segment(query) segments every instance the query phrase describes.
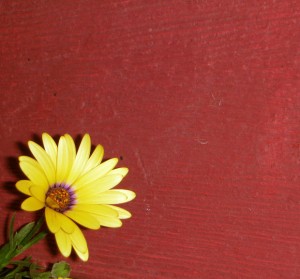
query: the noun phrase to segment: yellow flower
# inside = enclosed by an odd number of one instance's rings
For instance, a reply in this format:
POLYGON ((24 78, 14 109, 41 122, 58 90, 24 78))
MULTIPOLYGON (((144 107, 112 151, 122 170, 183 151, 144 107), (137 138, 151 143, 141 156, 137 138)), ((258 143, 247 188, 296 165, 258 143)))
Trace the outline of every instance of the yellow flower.
POLYGON ((29 180, 19 180, 15 185, 19 191, 29 196, 21 205, 22 210, 35 211, 45 208, 45 217, 48 228, 54 235, 60 251, 66 258, 71 254, 72 246, 82 261, 87 261, 89 254, 85 237, 76 223, 90 229, 98 229, 102 226, 111 227, 120 227, 123 223, 119 220, 132 217, 128 211, 113 205, 127 202, 135 198, 135 193, 129 190, 113 189, 124 177, 128 172, 128 168, 114 168, 118 161, 117 157, 101 163, 104 152, 102 145, 97 145, 91 156, 91 142, 89 134, 85 134, 77 151, 72 137, 67 134, 61 136, 57 145, 51 136, 43 132, 42 139, 44 148, 32 141, 28 142, 29 148, 35 158, 24 156, 19 156, 20 167, 29 180))

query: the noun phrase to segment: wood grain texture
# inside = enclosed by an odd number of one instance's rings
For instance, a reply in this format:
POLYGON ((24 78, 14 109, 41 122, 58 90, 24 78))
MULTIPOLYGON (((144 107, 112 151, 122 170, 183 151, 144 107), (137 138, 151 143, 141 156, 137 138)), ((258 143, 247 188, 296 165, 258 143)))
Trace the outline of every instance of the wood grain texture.
MULTIPOLYGON (((4 240, 4 224, 9 213, 18 208, 23 197, 14 190, 14 184, 20 175, 15 159, 23 152, 27 140, 36 139, 44 130, 56 136, 67 132, 76 137, 89 132, 94 144, 104 144, 107 158, 121 156, 120 165, 129 166, 130 173, 121 186, 136 191, 137 199, 124 207, 133 213, 133 218, 126 221, 121 229, 102 229, 98 231, 85 231, 90 249, 90 261, 84 264, 73 256, 68 261, 72 264, 74 278, 292 278, 300 278, 300 140, 299 50, 300 37, 299 27, 300 1, 195 1, 32 1, 1 0, 0 5, 0 84, 1 96, 0 103, 1 189, 0 220, 1 228, 0 241, 4 240)), ((56 251, 54 239, 50 236, 29 252, 43 263, 63 259, 56 251)), ((35 215, 18 211, 17 226, 33 219, 35 215)))

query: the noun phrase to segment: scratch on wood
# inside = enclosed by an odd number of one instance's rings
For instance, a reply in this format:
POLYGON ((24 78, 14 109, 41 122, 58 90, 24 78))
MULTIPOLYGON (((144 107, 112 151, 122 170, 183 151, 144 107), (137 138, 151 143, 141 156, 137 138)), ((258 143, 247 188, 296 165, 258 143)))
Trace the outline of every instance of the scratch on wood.
POLYGON ((218 107, 222 106, 223 102, 223 99, 219 97, 217 97, 212 93, 211 92, 212 101, 211 99, 210 106, 213 106, 218 107))
POLYGON ((203 145, 204 145, 208 144, 208 140, 204 139, 196 139, 197 142, 203 145))
POLYGON ((138 149, 134 151, 134 153, 137 159, 138 166, 141 168, 142 172, 143 175, 148 185, 152 185, 153 184, 146 170, 145 166, 141 157, 140 154, 140 153, 138 149))

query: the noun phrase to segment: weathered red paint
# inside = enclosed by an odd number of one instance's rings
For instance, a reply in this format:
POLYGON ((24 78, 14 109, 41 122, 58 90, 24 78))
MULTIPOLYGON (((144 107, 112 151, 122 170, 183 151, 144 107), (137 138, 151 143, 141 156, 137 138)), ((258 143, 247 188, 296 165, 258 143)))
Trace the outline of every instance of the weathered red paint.
MULTIPOLYGON (((1 185, 0 224, 3 229, 0 238, 4 241, 4 226, 7 215, 19 207, 23 195, 16 192, 13 185, 20 176, 15 158, 23 153, 26 140, 37 139, 44 130, 54 136, 68 132, 75 137, 90 132, 94 144, 103 143, 107 157, 120 157, 120 164, 129 166, 130 172, 121 185, 138 193, 136 200, 124 207, 133 213, 132 219, 126 221, 121 229, 102 229, 98 231, 85 231, 90 249, 90 261, 84 264, 74 257, 69 260, 76 278, 300 278, 300 213, 299 145, 300 141, 299 116, 300 99, 299 90, 299 1, 76 1, 25 1, 1 0, 0 5, 0 77, 1 185)), ((54 237, 50 236, 29 252, 43 263, 62 259, 55 248, 54 237)), ((16 221, 19 226, 35 218, 34 214, 18 212, 16 221)))

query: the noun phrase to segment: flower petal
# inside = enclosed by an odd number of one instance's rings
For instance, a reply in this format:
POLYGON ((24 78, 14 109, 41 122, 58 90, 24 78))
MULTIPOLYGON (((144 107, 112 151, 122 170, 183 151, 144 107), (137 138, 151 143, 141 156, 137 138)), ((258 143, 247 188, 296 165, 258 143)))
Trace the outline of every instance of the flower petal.
POLYGON ((33 197, 28 197, 30 198, 25 199, 21 205, 21 208, 26 211, 36 211, 42 209, 44 207, 44 203, 40 201, 33 197))
POLYGON ((49 185, 51 185, 55 183, 55 170, 54 166, 50 157, 43 148, 34 142, 30 141, 28 142, 29 148, 39 164, 43 170, 47 178, 49 185))
POLYGON ((57 163, 56 176, 56 182, 59 183, 65 182, 66 179, 69 173, 73 163, 72 159, 72 155, 68 147, 67 142, 67 141, 64 136, 61 136, 58 145, 57 163))
POLYGON ((48 207, 46 207, 45 210, 45 217, 47 225, 51 233, 56 233, 60 230, 61 224, 60 220, 58 216, 61 213, 59 213, 48 207))
POLYGON ((60 230, 55 233, 55 238, 59 249, 62 255, 66 257, 69 257, 71 253, 72 248, 72 244, 70 236, 68 234, 61 230, 60 230))
POLYGON ((19 180, 16 184, 16 188, 21 192, 27 195, 31 195, 30 190, 29 192, 29 188, 34 184, 29 180, 19 180))
POLYGON ((46 219, 47 224, 49 229, 52 233, 56 233, 59 229, 61 229, 65 232, 69 234, 73 233, 75 229, 75 223, 63 214, 56 211, 50 208, 46 207, 45 213, 46 219))
POLYGON ((127 198, 128 199, 126 194, 119 192, 114 191, 116 190, 109 190, 105 192, 104 192, 99 195, 82 197, 78 196, 78 204, 115 204, 127 202, 127 198))
POLYGON ((122 226, 122 222, 117 218, 115 217, 111 217, 99 215, 96 216, 96 217, 100 223, 102 227, 103 226, 114 228, 117 228, 122 226))
POLYGON ((40 201, 44 203, 45 203, 45 198, 46 194, 45 190, 41 187, 39 187, 35 185, 31 186, 29 190, 32 196, 39 200, 40 201))
POLYGON ((75 229, 76 226, 74 222, 63 214, 59 213, 57 213, 57 218, 59 221, 61 227, 63 231, 64 231, 69 234, 73 233, 75 229))
POLYGON ((96 218, 90 214, 84 212, 78 211, 76 211, 72 209, 73 210, 66 211, 64 214, 79 224, 90 229, 99 229, 100 227, 100 225, 96 218))
POLYGON ((91 213, 97 215, 102 215, 112 217, 118 217, 118 212, 112 208, 106 205, 92 204, 76 204, 73 209, 76 211, 81 211, 91 213))
POLYGON ((84 254, 88 251, 87 243, 85 238, 81 230, 75 224, 75 229, 73 233, 71 234, 70 235, 71 241, 74 248, 84 254))
POLYGON ((48 187, 48 181, 45 175, 45 174, 38 163, 38 162, 31 158, 26 156, 21 156, 20 158, 19 156, 20 163, 20 167, 25 175, 32 181, 34 185, 40 186, 47 190, 48 187))
POLYGON ((76 253, 82 261, 86 262, 88 260, 89 256, 89 252, 87 249, 84 253, 79 250, 74 246, 73 247, 76 253))
POLYGON ((64 137, 66 141, 68 149, 68 151, 71 161, 74 162, 76 155, 76 147, 73 139, 69 134, 65 134, 64 137))
POLYGON ((54 167, 56 168, 57 154, 57 146, 55 142, 52 137, 48 134, 47 133, 43 133, 42 136, 43 144, 45 149, 47 153, 50 157, 52 161, 54 167))
POLYGON ((78 189, 98 179, 103 176, 114 168, 118 161, 118 159, 117 158, 113 158, 99 165, 93 169, 88 172, 84 175, 78 178, 74 183, 74 187, 77 189, 78 189))
POLYGON ((116 206, 110 205, 106 205, 106 207, 108 207, 118 212, 118 217, 121 219, 127 219, 131 217, 132 216, 130 212, 122 208, 116 206))
POLYGON ((124 202, 128 202, 134 199, 136 196, 135 192, 128 190, 121 189, 117 189, 115 190, 110 190, 112 193, 113 191, 118 192, 124 194, 127 196, 127 200, 124 202))
POLYGON ((97 145, 94 151, 89 159, 86 164, 84 168, 83 173, 85 173, 89 171, 98 165, 99 165, 103 158, 104 152, 103 146, 101 145, 97 145))
POLYGON ((79 188, 76 192, 77 197, 86 196, 92 196, 97 195, 114 187, 119 184, 122 180, 123 176, 116 174, 114 175, 107 175, 96 180, 90 183, 83 187, 79 188))
POLYGON ((126 176, 129 170, 127 169, 129 168, 123 167, 121 168, 114 169, 107 173, 107 175, 116 174, 122 175, 124 177, 126 176))
POLYGON ((78 177, 82 172, 89 158, 91 146, 91 140, 89 135, 87 134, 85 134, 82 140, 77 153, 73 166, 67 179, 68 184, 72 184, 78 177))

